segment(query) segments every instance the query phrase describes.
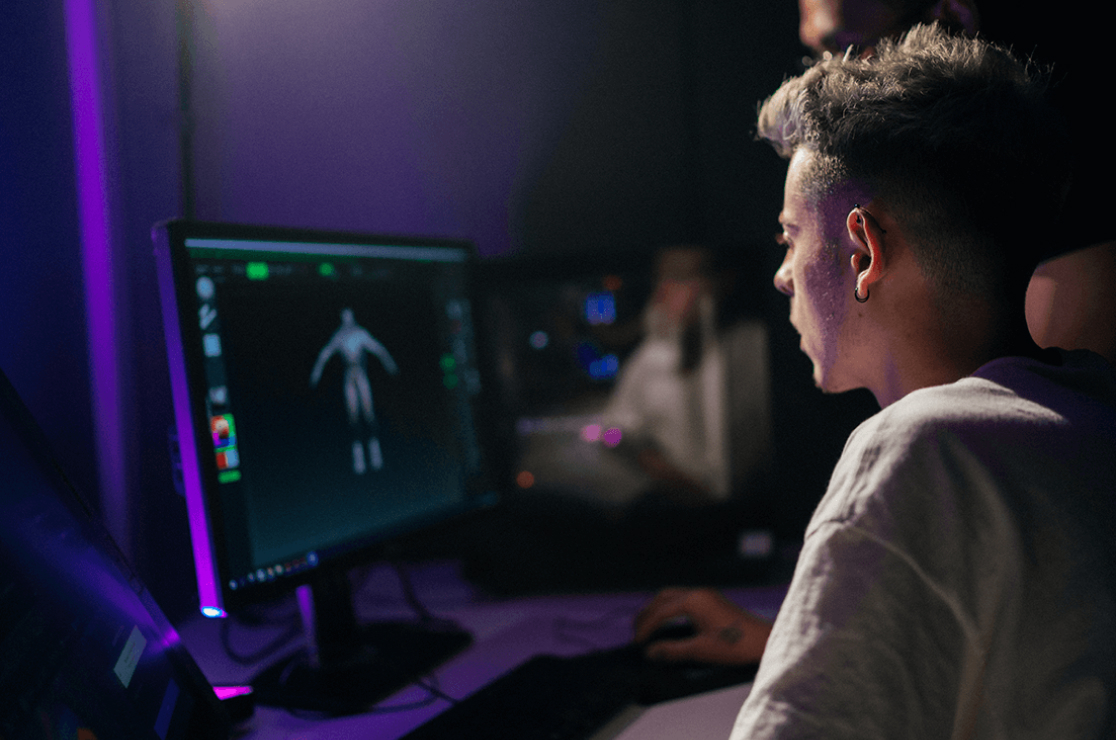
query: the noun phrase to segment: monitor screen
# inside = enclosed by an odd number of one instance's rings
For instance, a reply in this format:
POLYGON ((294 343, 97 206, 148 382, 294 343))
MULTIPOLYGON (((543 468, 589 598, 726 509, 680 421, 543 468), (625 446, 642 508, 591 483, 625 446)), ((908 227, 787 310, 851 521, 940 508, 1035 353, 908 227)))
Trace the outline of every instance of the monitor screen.
POLYGON ((203 612, 216 613, 312 581, 317 571, 350 565, 390 538, 427 526, 491 501, 478 437, 476 407, 480 391, 469 287, 473 250, 469 242, 360 235, 208 223, 170 222, 156 226, 155 237, 183 472, 203 612))
POLYGON ((505 416, 501 464, 512 489, 524 496, 557 495, 610 507, 627 507, 657 496, 694 504, 723 502, 752 492, 770 460, 770 396, 766 324, 740 305, 734 264, 708 248, 680 246, 639 254, 590 255, 564 259, 518 258, 486 264, 478 310, 491 341, 485 344, 505 416))
POLYGON ((494 593, 517 594, 576 589, 647 589, 673 583, 741 582, 741 578, 756 578, 775 546, 769 528, 777 498, 768 494, 772 448, 771 380, 767 327, 758 301, 766 295, 744 249, 681 245, 635 249, 598 250, 567 255, 522 254, 485 261, 480 267, 476 310, 483 337, 482 352, 499 414, 498 436, 487 445, 505 495, 490 537, 475 536, 466 565, 466 575, 494 593))
POLYGON ((0 458, 3 462, 4 484, 0 505, 0 641, 4 653, 0 669, 0 738, 142 738, 148 740, 181 740, 187 738, 227 738, 228 721, 213 690, 142 583, 136 578, 105 530, 61 472, 41 431, 0 371, 0 458))

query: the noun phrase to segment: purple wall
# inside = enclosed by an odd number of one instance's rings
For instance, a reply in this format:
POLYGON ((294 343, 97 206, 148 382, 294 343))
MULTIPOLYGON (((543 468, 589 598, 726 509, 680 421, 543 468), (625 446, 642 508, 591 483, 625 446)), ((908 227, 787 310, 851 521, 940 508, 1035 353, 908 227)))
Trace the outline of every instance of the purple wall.
POLYGON ((692 239, 735 245, 755 265, 757 295, 771 293, 773 328, 784 327, 785 305, 768 287, 774 253, 769 246, 781 192, 782 164, 750 140, 755 102, 773 90, 799 54, 794 3, 745 4, 680 0, 570 0, 560 3, 514 3, 507 0, 337 0, 260 2, 195 0, 192 26, 192 119, 180 117, 174 0, 110 4, 86 0, 102 13, 103 130, 111 260, 111 326, 117 346, 89 351, 63 0, 4 7, 0 122, 16 135, 0 137, 0 207, 5 267, 0 273, 0 362, 41 419, 76 479, 89 491, 99 488, 90 364, 114 367, 116 428, 112 435, 132 526, 128 548, 156 596, 173 617, 195 606, 184 503, 172 490, 167 440, 172 414, 149 232, 154 221, 180 215, 191 201, 198 218, 368 231, 469 237, 485 255, 646 248, 692 239), (189 168, 179 169, 182 126, 193 135, 189 168), (192 174, 194 184, 182 198, 183 177, 192 174))
POLYGON ((79 486, 96 498, 97 470, 89 389, 84 296, 76 198, 70 96, 62 3, 3 3, 0 20, 0 262, 0 365, 38 420, 79 486))
POLYGON ((196 10, 194 99, 196 108, 197 215, 201 218, 395 233, 412 232, 473 238, 482 254, 588 245, 604 247, 679 238, 686 139, 681 76, 681 11, 674 0, 610 3, 589 0, 549 3, 332 0, 327 3, 206 3, 196 10))

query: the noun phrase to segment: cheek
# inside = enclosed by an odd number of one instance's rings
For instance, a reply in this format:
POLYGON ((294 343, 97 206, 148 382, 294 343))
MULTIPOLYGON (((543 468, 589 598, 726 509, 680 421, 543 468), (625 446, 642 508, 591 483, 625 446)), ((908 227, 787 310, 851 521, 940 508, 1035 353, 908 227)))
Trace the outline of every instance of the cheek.
POLYGON ((802 272, 802 278, 806 292, 811 296, 812 311, 820 325, 824 327, 835 326, 842 320, 847 307, 842 288, 843 284, 841 270, 836 258, 828 256, 821 256, 805 265, 802 272))

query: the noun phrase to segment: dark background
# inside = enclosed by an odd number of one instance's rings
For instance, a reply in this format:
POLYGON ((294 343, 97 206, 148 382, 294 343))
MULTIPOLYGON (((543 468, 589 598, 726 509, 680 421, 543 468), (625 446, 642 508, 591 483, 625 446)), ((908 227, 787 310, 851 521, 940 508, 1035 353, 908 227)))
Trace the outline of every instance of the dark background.
POLYGON ((675 0, 572 0, 560 3, 326 0, 309 4, 155 0, 143 3, 48 0, 5 4, 0 14, 0 249, 0 364, 41 422, 64 465, 96 504, 172 619, 196 607, 184 503, 173 488, 168 441, 172 413, 150 237, 151 224, 172 217, 471 238, 483 256, 631 253, 636 260, 662 245, 701 241, 739 257, 771 329, 776 422, 776 482, 770 494, 791 520, 804 519, 818 498, 849 429, 872 409, 863 396, 824 398, 811 386, 809 366, 786 322, 787 304, 769 285, 780 256, 771 240, 781 199, 783 163, 751 138, 755 105, 798 67, 796 3, 675 0), (106 237, 100 252, 87 227, 91 194, 102 202, 106 237), (75 104, 70 82, 94 75, 95 102, 75 104), (85 39, 95 50, 74 75, 70 55, 85 39), (100 148, 92 160, 74 144, 91 131, 100 148), (90 332, 91 321, 105 320, 111 332, 90 332), (93 23, 75 23, 81 10, 92 13, 93 23))

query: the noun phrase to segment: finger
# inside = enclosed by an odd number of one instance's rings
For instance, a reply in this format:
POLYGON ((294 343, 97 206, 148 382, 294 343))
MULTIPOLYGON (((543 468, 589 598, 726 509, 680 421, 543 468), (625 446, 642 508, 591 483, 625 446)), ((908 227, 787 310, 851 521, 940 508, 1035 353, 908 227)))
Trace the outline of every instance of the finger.
POLYGON ((678 602, 678 598, 665 594, 660 594, 644 605, 637 616, 637 620, 643 617, 661 613, 665 610, 671 609, 673 604, 678 602))
POLYGON ((645 653, 650 660, 669 662, 695 662, 715 664, 738 664, 758 661, 759 655, 753 655, 751 651, 745 651, 735 646, 726 645, 708 636, 701 636, 683 640, 659 641, 648 647, 645 653))
POLYGON ((713 635, 702 635, 684 640, 658 641, 647 647, 645 654, 649 659, 670 662, 689 661, 716 664, 735 665, 755 663, 761 659, 766 638, 760 635, 749 636, 745 639, 727 641, 713 635))
POLYGON ((700 588, 696 589, 671 589, 652 600, 637 619, 637 624, 641 625, 645 622, 652 622, 657 626, 668 620, 683 617, 689 620, 699 629, 718 622, 731 620, 739 614, 739 608, 732 605, 717 592, 711 589, 700 588))
POLYGON ((661 591, 646 604, 636 616, 633 621, 633 632, 637 641, 645 640, 657 627, 667 621, 685 615, 684 606, 684 596, 686 589, 671 588, 661 591))
POLYGON ((740 609, 726 600, 718 591, 706 588, 666 588, 650 602, 636 618, 633 626, 636 640, 641 641, 650 636, 657 628, 674 619, 683 618, 687 620, 699 631, 737 619, 741 613, 740 609))
POLYGON ((698 656, 708 652, 701 648, 700 640, 695 638, 680 640, 663 640, 654 642, 645 649, 645 655, 651 660, 667 662, 694 661, 703 659, 698 656))
POLYGON ((692 590, 691 588, 673 587, 667 587, 659 591, 648 603, 649 605, 656 604, 670 603, 686 597, 692 590))

